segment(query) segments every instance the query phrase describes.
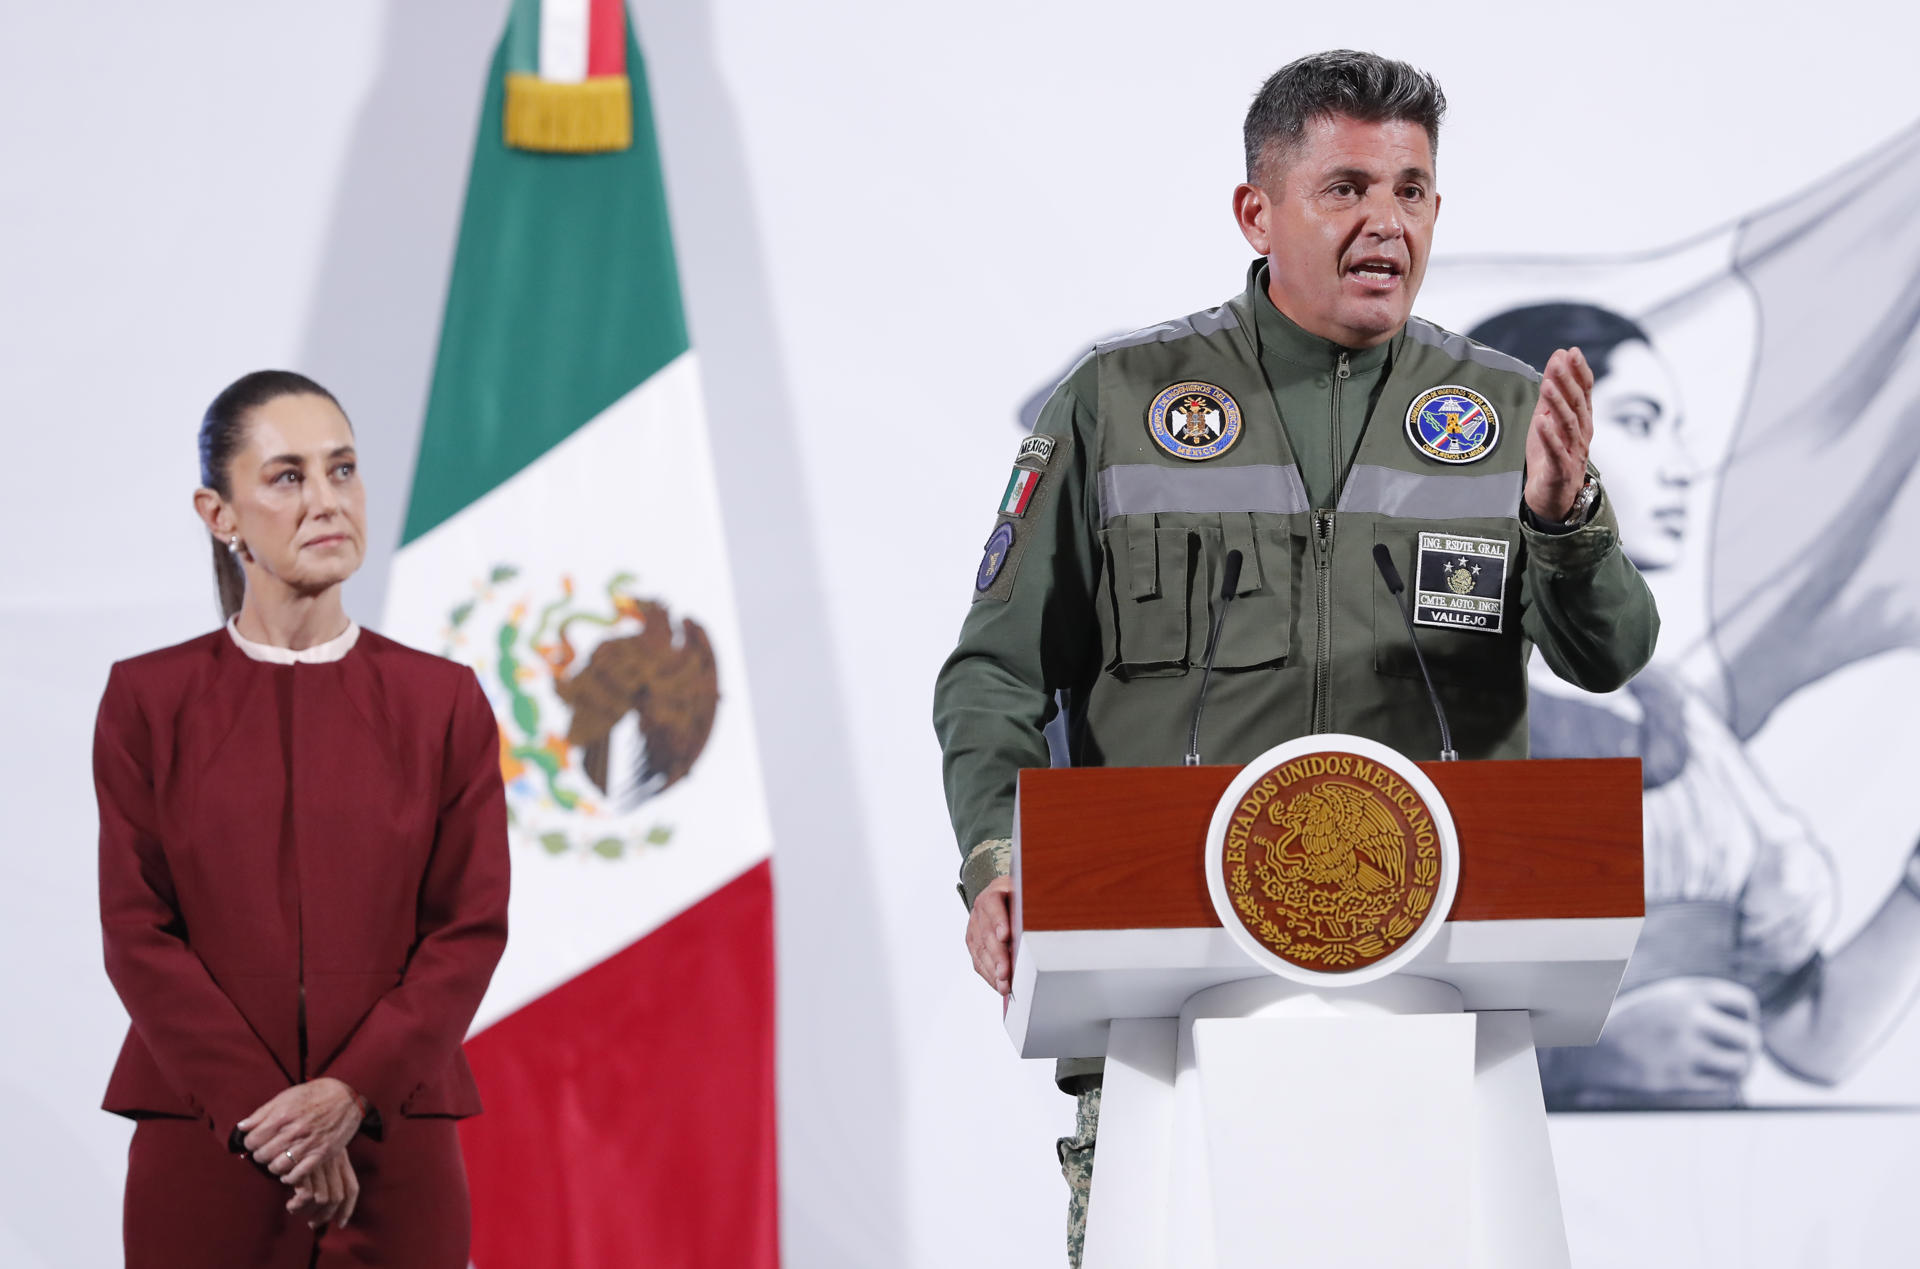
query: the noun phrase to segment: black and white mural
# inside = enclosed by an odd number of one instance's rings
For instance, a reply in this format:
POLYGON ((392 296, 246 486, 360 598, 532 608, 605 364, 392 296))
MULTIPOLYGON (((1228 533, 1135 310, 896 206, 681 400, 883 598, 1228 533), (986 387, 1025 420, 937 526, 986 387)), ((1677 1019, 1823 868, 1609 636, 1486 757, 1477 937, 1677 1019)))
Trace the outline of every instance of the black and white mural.
MULTIPOLYGON (((1555 348, 1579 344, 1596 370, 1594 459, 1620 523, 1623 547, 1655 586, 1665 621, 1656 662, 1625 690, 1601 697, 1577 692, 1537 672, 1531 733, 1535 757, 1638 756, 1644 764, 1648 921, 1600 1044, 1541 1055, 1548 1104, 1558 1109, 1729 1107, 1839 1089, 1900 1024, 1920 984, 1920 806, 1912 806, 1903 839, 1864 841, 1822 831, 1821 815, 1850 800, 1890 801, 1888 791, 1765 773, 1748 749, 1789 700, 1843 671, 1872 675, 1874 659, 1920 645, 1920 351, 1919 127, 1793 198, 1699 238, 1631 259, 1484 258, 1436 262, 1419 307, 1439 321, 1539 367, 1555 348), (1854 919, 1838 920, 1847 885, 1874 885, 1872 896, 1853 895, 1854 919), (1763 1067, 1778 1077, 1757 1097, 1753 1077, 1763 1067)), ((1821 743, 1870 751, 1889 741, 1824 718, 1821 743)))

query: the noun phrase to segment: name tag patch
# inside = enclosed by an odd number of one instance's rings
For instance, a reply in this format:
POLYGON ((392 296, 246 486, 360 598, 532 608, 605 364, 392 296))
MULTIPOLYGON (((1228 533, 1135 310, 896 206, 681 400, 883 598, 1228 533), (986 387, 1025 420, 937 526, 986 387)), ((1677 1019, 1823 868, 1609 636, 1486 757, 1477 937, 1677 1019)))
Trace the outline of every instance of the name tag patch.
POLYGON ((1413 619, 1416 624, 1496 634, 1502 631, 1509 548, 1507 541, 1421 531, 1418 537, 1413 619))

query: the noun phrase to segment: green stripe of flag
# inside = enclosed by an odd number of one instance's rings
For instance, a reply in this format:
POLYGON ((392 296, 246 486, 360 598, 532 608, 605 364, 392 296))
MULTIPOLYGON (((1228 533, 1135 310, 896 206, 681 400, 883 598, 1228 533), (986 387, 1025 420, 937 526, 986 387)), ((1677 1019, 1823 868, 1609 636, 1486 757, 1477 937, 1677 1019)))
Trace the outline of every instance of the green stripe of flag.
POLYGON ((513 0, 504 39, 507 72, 538 74, 540 0, 513 0))
POLYGON ((417 539, 537 459, 689 348, 644 69, 636 40, 628 35, 628 72, 633 84, 634 144, 625 151, 584 156, 513 151, 503 144, 503 77, 531 0, 517 0, 510 28, 494 58, 478 137, 402 543, 417 539))

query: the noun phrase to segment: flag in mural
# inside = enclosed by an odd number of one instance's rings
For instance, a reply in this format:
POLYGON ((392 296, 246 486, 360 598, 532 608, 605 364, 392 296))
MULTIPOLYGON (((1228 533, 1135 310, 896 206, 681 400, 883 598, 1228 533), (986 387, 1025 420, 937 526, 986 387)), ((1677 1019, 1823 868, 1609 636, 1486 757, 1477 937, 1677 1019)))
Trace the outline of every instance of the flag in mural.
MULTIPOLYGON (((1920 980, 1920 921, 1897 887, 1920 874, 1912 849, 1920 824, 1892 790, 1875 800, 1870 781, 1842 796, 1767 776, 1750 745, 1790 697, 1818 694, 1843 669, 1873 675, 1872 658, 1920 646, 1920 367, 1920 128, 1913 128, 1802 194, 1684 243, 1630 257, 1461 257, 1432 266, 1420 307, 1437 321, 1539 366, 1556 346, 1581 345, 1596 370, 1594 455, 1626 549, 1654 586, 1664 621, 1656 662, 1624 692, 1593 698, 1537 675, 1532 724, 1535 756, 1639 756, 1644 764, 1647 925, 1599 1045, 1541 1054, 1547 1100, 1560 1108, 1708 1108, 1845 1099, 1850 1080, 1897 1035, 1910 1055, 1920 1031, 1909 1014, 1920 980)), ((1852 745, 1864 761, 1893 746, 1920 760, 1912 734, 1868 735, 1838 716, 1818 725, 1824 748, 1852 745)), ((1871 1100, 1920 1101, 1920 1091, 1884 1061, 1871 1100)))
POLYGON ((498 712, 514 864, 510 943, 468 1045, 487 1111, 464 1125, 478 1269, 596 1269, 639 1264, 769 1266, 777 1262, 770 838, 696 360, 687 335, 642 62, 618 2, 515 0, 487 89, 401 551, 392 570, 385 625, 397 637, 472 665, 498 712))

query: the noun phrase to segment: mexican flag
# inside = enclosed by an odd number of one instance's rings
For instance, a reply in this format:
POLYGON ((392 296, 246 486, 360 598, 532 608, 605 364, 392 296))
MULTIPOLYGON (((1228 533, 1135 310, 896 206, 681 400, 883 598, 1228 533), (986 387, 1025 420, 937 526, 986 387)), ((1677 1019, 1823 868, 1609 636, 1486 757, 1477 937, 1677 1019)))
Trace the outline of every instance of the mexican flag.
POLYGON ((636 1265, 771 1266, 777 1263, 773 967, 769 829, 696 358, 688 340, 642 63, 618 0, 515 0, 487 89, 401 551, 392 570, 385 625, 392 636, 471 665, 498 711, 514 864, 510 943, 468 1043, 487 1113, 463 1124, 478 1269, 610 1269, 636 1265))

